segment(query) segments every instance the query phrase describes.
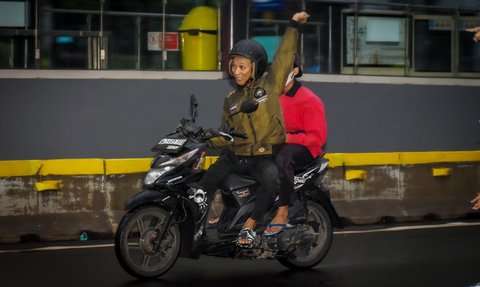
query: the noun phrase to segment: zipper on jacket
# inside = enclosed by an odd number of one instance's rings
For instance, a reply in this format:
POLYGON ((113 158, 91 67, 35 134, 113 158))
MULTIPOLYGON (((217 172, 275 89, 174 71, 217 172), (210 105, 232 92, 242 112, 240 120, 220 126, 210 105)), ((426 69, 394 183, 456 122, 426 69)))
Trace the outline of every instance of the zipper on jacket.
MULTIPOLYGON (((254 139, 254 145, 256 145, 257 141, 257 137, 255 129, 253 123, 253 121, 250 114, 247 114, 248 119, 250 124, 250 128, 251 127, 254 139)), ((253 157, 254 153, 254 146, 252 146, 251 149, 251 154, 253 157)))

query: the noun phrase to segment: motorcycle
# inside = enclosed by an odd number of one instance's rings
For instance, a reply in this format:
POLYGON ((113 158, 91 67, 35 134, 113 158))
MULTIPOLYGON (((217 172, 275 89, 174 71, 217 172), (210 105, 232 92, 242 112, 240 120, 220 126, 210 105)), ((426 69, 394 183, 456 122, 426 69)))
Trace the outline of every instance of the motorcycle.
MULTIPOLYGON (((244 249, 236 246, 235 241, 243 224, 253 209, 255 202, 256 181, 241 174, 232 174, 222 183, 221 191, 224 207, 216 228, 208 228, 207 220, 210 203, 205 192, 195 186, 205 172, 201 167, 207 151, 207 139, 216 136, 221 136, 231 141, 236 137, 246 137, 243 133, 235 131, 210 131, 208 137, 205 131, 195 124, 198 104, 193 94, 190 101, 190 119, 182 119, 177 129, 158 142, 152 149, 156 154, 144 179, 143 190, 129 198, 125 205, 126 213, 119 222, 115 237, 115 253, 120 264, 127 273, 138 278, 155 278, 164 274, 175 264, 177 257, 198 258, 200 254, 247 259, 275 259, 286 267, 293 269, 307 269, 316 266, 326 255, 331 245, 334 227, 342 227, 342 223, 330 199, 329 194, 321 182, 328 166, 328 160, 321 156, 307 166, 295 172, 294 187, 297 199, 289 209, 289 223, 292 227, 285 228, 278 236, 268 237, 261 234, 265 227, 260 224, 257 229, 257 235, 253 248, 244 249)), ((255 111, 259 103, 246 101, 241 107, 239 112, 250 113, 255 111)), ((278 196, 276 202, 267 215, 264 221, 269 223, 278 207, 278 196)))

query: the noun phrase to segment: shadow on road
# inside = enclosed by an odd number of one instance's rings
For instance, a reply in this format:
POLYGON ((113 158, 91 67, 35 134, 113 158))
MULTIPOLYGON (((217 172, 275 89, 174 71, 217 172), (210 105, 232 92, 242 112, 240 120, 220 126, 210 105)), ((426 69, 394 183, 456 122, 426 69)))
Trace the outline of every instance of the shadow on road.
MULTIPOLYGON (((241 275, 232 274, 228 272, 222 276, 213 276, 206 274, 196 274, 195 279, 188 276, 169 278, 165 278, 146 280, 132 280, 121 287, 179 287, 186 286, 205 287, 226 286, 230 287, 237 286, 253 287, 260 286, 264 287, 269 286, 281 287, 284 286, 300 286, 304 287, 315 286, 325 286, 330 280, 330 275, 322 270, 315 269, 300 271, 285 270, 278 272, 266 272, 262 270, 258 272, 246 274, 243 271, 241 275)), ((253 266, 256 262, 251 262, 253 266)))

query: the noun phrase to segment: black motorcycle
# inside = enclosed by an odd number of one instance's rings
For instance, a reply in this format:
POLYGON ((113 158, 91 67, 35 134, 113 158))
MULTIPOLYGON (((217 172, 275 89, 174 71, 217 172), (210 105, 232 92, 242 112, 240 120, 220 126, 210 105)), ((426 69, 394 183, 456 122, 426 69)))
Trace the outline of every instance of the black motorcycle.
MULTIPOLYGON (((333 234, 333 227, 341 227, 341 222, 330 200, 328 192, 320 182, 327 169, 328 160, 321 156, 301 170, 296 171, 294 183, 297 200, 289 209, 289 222, 293 227, 286 228, 277 236, 271 237, 263 236, 262 231, 266 227, 259 224, 257 231, 258 235, 252 249, 237 248, 235 241, 244 222, 249 217, 255 202, 256 181, 241 174, 232 174, 224 182, 221 189, 224 207, 217 226, 208 229, 207 220, 210 202, 205 192, 195 186, 205 172, 201 167, 205 157, 207 148, 206 140, 213 136, 222 136, 231 140, 235 137, 244 137, 244 134, 232 131, 226 132, 206 132, 195 124, 197 102, 192 94, 190 106, 191 119, 183 119, 175 132, 169 134, 158 142, 152 149, 156 153, 150 169, 145 177, 143 190, 129 198, 125 207, 127 211, 119 223, 115 238, 115 252, 120 265, 131 275, 140 278, 153 278, 163 275, 173 266, 179 256, 191 258, 198 258, 200 254, 248 259, 276 259, 285 266, 294 269, 306 269, 316 266, 326 255, 331 245, 333 234)), ((254 112, 257 106, 255 102, 245 102, 239 112, 248 113, 254 112)), ((277 201, 265 218, 264 222, 270 222, 278 206, 278 197, 277 201)))

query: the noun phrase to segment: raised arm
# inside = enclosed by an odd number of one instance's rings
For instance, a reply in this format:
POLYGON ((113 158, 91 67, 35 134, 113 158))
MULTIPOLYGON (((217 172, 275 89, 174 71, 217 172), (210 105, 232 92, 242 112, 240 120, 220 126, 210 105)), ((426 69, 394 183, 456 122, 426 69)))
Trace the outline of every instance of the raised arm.
POLYGON ((307 12, 298 12, 293 15, 287 28, 270 67, 268 73, 266 80, 269 81, 272 86, 275 86, 279 97, 282 90, 287 76, 292 68, 295 55, 297 51, 299 32, 300 25, 306 23, 309 16, 307 12))

